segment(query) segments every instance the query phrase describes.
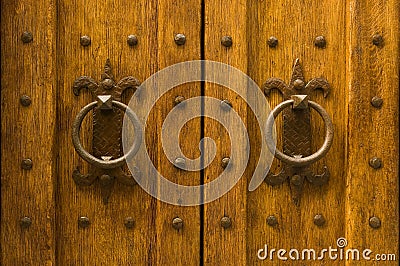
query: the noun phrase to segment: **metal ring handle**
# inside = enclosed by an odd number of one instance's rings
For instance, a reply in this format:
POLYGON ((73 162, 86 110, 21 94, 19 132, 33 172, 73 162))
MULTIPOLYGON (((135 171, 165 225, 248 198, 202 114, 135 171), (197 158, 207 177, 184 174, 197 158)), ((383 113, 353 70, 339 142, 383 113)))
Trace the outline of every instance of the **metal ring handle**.
POLYGON ((133 143, 129 151, 123 156, 113 160, 105 161, 97 158, 92 155, 85 150, 82 145, 79 138, 82 122, 84 118, 88 113, 92 109, 97 105, 96 101, 89 104, 82 108, 76 117, 73 124, 72 135, 72 141, 76 151, 82 159, 95 166, 104 169, 112 169, 123 165, 127 159, 129 159, 135 155, 138 151, 141 143, 142 137, 142 132, 140 123, 138 118, 134 112, 126 105, 118 101, 112 101, 112 104, 121 110, 125 111, 128 117, 132 123, 134 128, 135 136, 133 143))
POLYGON ((277 105, 272 111, 269 116, 267 120, 266 127, 266 139, 267 145, 269 149, 273 154, 275 150, 275 157, 284 162, 290 165, 296 166, 298 167, 308 165, 317 161, 327 154, 332 144, 334 132, 333 127, 332 121, 327 113, 323 107, 316 103, 312 101, 308 101, 309 105, 318 112, 323 119, 325 124, 325 138, 324 142, 322 146, 318 151, 311 155, 303 158, 298 158, 289 156, 276 149, 274 141, 272 137, 272 131, 275 118, 287 107, 293 104, 295 100, 287 100, 277 105))

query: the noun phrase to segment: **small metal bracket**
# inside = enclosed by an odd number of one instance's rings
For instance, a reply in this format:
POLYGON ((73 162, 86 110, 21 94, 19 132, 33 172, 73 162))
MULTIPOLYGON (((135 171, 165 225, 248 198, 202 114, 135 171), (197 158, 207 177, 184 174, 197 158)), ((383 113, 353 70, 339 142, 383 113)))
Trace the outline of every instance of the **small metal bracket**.
MULTIPOLYGON (((278 174, 267 173, 266 182, 272 186, 277 185, 289 180, 295 204, 299 205, 303 184, 305 179, 313 184, 322 185, 328 182, 330 174, 328 168, 324 166, 324 173, 319 175, 315 174, 309 169, 309 165, 318 160, 326 154, 331 146, 333 135, 333 128, 331 120, 322 107, 308 99, 313 90, 320 89, 326 98, 330 90, 330 85, 323 77, 311 79, 306 85, 299 59, 296 59, 293 69, 292 76, 289 85, 279 78, 271 78, 266 81, 262 87, 266 96, 269 96, 272 89, 276 89, 280 91, 286 101, 279 105, 280 110, 274 111, 270 114, 275 117, 281 110, 283 113, 283 153, 276 151, 275 156, 284 162, 282 169, 278 174), (311 155, 311 135, 310 112, 310 106, 318 111, 323 118, 326 124, 326 138, 323 147, 316 153, 311 155), (284 108, 288 105, 292 105, 292 108, 284 108), (278 152, 281 156, 277 156, 278 152)), ((273 116, 271 126, 273 122, 273 116)))
MULTIPOLYGON (((130 174, 126 174, 122 168, 127 158, 135 155, 139 147, 140 143, 141 133, 139 121, 134 113, 127 106, 120 102, 122 93, 129 88, 136 89, 140 84, 136 78, 130 76, 123 79, 116 83, 112 74, 110 60, 107 59, 100 82, 98 83, 90 77, 82 76, 76 79, 73 86, 73 93, 78 96, 82 88, 88 89, 92 94, 95 101, 84 107, 76 118, 73 127, 73 142, 75 149, 81 157, 92 165, 91 173, 87 174, 81 174, 78 167, 73 172, 73 178, 76 184, 80 186, 87 186, 92 185, 97 178, 101 186, 103 200, 104 204, 108 203, 115 180, 127 185, 132 185, 136 184, 135 179, 130 174), (80 143, 79 137, 79 133, 83 117, 93 108, 93 127, 92 148, 93 156, 85 151, 80 143), (119 109, 125 111, 135 127, 135 138, 133 146, 126 156, 122 156, 122 122, 123 114, 119 109)), ((140 175, 139 169, 134 175, 140 175)))

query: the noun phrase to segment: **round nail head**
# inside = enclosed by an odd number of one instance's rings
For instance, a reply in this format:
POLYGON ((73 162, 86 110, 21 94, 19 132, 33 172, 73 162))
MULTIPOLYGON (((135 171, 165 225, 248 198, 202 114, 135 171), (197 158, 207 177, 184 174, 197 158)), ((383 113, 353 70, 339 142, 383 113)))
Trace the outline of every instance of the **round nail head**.
POLYGON ((221 162, 221 166, 225 169, 228 165, 230 161, 230 158, 228 157, 224 157, 226 158, 223 158, 221 162))
POLYGON ((22 106, 26 107, 30 105, 31 103, 31 99, 30 97, 26 95, 22 95, 20 98, 20 102, 22 106))
POLYGON ((78 226, 81 228, 86 228, 90 225, 90 221, 88 217, 82 216, 78 218, 78 226))
POLYGON ((372 43, 376 46, 382 46, 384 41, 382 35, 378 34, 375 34, 372 39, 372 43))
POLYGON ((173 219, 172 223, 172 227, 177 230, 179 230, 183 228, 183 220, 181 218, 177 217, 173 219))
POLYGON ((267 224, 270 226, 276 226, 278 223, 277 218, 273 215, 271 215, 267 217, 267 224))
POLYGON ((131 229, 133 228, 135 223, 134 224, 134 220, 133 217, 129 217, 125 218, 124 224, 126 228, 131 229))
POLYGON ((129 35, 127 39, 127 42, 129 46, 133 46, 137 45, 138 41, 138 40, 137 36, 133 35, 129 35))
POLYGON ((369 220, 369 224, 372 228, 376 229, 381 227, 381 222, 379 218, 374 216, 375 217, 371 217, 369 220))
POLYGON ((177 45, 184 45, 186 41, 186 38, 184 34, 179 33, 175 35, 174 40, 177 45))
POLYGON ((176 98, 174 100, 174 104, 177 105, 183 102, 184 102, 185 98, 186 97, 180 96, 176 96, 176 98))
POLYGON ((33 163, 31 159, 27 158, 25 159, 23 159, 21 163, 21 168, 25 170, 29 170, 32 169, 33 165, 33 163))
POLYGON ((303 80, 299 79, 296 79, 293 83, 293 85, 296 90, 300 90, 304 88, 305 84, 303 80))
POLYGON ((316 38, 314 42, 315 46, 319 48, 325 48, 326 46, 326 40, 324 36, 320 36, 316 37, 316 38))
POLYGON ((322 226, 324 225, 326 221, 323 215, 322 214, 318 214, 314 216, 314 224, 318 226, 322 226))
POLYGON ((302 180, 301 176, 297 175, 293 175, 291 179, 292 180, 290 180, 293 185, 297 186, 301 185, 302 181, 302 180))
POLYGON ((374 96, 371 101, 372 106, 376 108, 381 108, 383 103, 383 99, 377 96, 374 96))
POLYGON ((86 36, 82 36, 80 39, 80 44, 85 47, 90 45, 91 43, 91 39, 90 37, 85 35, 86 36))
POLYGON ((233 41, 231 36, 223 36, 221 40, 221 44, 226 47, 231 47, 233 43, 233 41))
POLYGON ((225 229, 230 228, 232 224, 231 218, 226 216, 225 216, 223 217, 222 217, 220 222, 221 226, 225 229))
POLYGON ((275 48, 278 44, 278 40, 275 36, 271 36, 268 40, 268 46, 272 48, 275 48))
POLYGON ((377 169, 381 168, 382 166, 382 162, 381 158, 375 157, 374 157, 370 159, 369 163, 372 168, 377 169))
POLYGON ((27 228, 31 226, 32 222, 31 218, 29 217, 25 217, 21 218, 20 222, 20 226, 23 228, 27 228))
POLYGON ((24 32, 23 33, 21 37, 22 42, 25 43, 29 43, 33 41, 33 34, 30 32, 26 32, 28 31, 24 32))

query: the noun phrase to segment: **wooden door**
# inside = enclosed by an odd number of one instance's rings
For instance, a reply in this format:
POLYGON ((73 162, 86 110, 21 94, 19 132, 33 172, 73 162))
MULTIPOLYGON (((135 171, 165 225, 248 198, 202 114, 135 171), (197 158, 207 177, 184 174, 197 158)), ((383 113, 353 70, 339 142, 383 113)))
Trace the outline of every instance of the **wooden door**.
MULTIPOLYGON (((399 117, 399 4, 397 0, 382 1, 339 0, 311 1, 210 1, 192 0, 128 1, 2 0, 1 5, 1 157, 1 265, 246 265, 281 264, 314 265, 376 264, 383 260, 389 265, 397 265, 399 229, 399 117), (81 109, 95 99, 89 90, 74 91, 75 79, 89 75, 98 85, 107 78, 117 82, 130 75, 142 82, 161 70, 177 63, 194 60, 207 60, 224 63, 227 71, 221 73, 229 80, 235 80, 236 69, 248 75, 259 87, 257 94, 242 83, 245 94, 238 94, 232 88, 206 81, 189 82, 175 87, 159 98, 151 110, 145 128, 146 149, 156 169, 171 182, 187 186, 207 185, 225 171, 231 176, 240 174, 227 165, 232 146, 248 145, 240 139, 230 139, 228 130, 216 120, 200 115, 213 108, 207 100, 202 101, 199 115, 185 124, 180 132, 179 145, 186 158, 200 158, 201 138, 208 137, 215 141, 216 155, 208 166, 198 171, 186 171, 174 166, 166 156, 162 142, 163 122, 178 102, 199 96, 212 97, 231 106, 246 127, 249 138, 249 159, 244 173, 229 192, 209 202, 210 194, 204 189, 194 196, 208 203, 184 206, 178 201, 171 205, 151 196, 139 185, 130 186, 116 181, 110 190, 99 177, 89 186, 79 186, 73 179, 74 169, 88 175, 94 169, 76 153, 71 138, 74 119, 81 109), (326 166, 330 173, 329 181, 319 186, 305 180, 299 189, 293 186, 293 175, 287 175, 281 184, 273 185, 263 182, 252 192, 248 189, 261 155, 263 132, 249 103, 256 96, 273 107, 287 99, 274 88, 305 86, 314 78, 326 79, 325 91, 315 90, 309 98, 323 107, 332 119, 334 134, 332 146, 326 156, 310 166, 311 171, 320 175, 326 166), (319 260, 321 249, 337 248, 337 258, 330 258, 328 252, 319 260), (345 258, 354 254, 359 251, 359 260, 345 258), (316 251, 315 261, 310 248, 316 251)), ((311 111, 311 152, 317 151, 324 141, 325 124, 315 111, 311 111)), ((83 120, 80 139, 87 150, 96 144, 92 115, 83 120)), ((280 115, 276 120, 277 148, 281 150, 288 130, 283 130, 283 120, 280 115)), ((132 82, 121 96, 121 102, 128 104, 137 87, 132 82)), ((270 173, 277 174, 286 164, 274 159, 270 173)), ((153 173, 142 167, 140 178, 147 178, 153 173)), ((244 155, 230 161, 233 165, 241 163, 246 159, 244 155)), ((156 183, 156 192, 161 190, 160 183, 156 183)), ((200 70, 205 76, 206 66, 200 70)))

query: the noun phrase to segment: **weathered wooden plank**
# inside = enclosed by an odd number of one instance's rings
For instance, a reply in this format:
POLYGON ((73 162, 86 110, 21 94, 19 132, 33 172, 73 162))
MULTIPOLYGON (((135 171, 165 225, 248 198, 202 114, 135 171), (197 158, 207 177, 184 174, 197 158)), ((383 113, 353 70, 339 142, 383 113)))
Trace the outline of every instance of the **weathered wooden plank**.
MULTIPOLYGON (((116 183, 107 206, 102 203, 100 187, 97 182, 89 187, 77 187, 72 178, 72 172, 78 165, 82 173, 88 173, 90 168, 86 162, 79 158, 73 147, 71 140, 72 121, 83 106, 93 101, 91 94, 83 89, 79 98, 73 94, 72 88, 75 78, 84 75, 90 76, 96 80, 100 80, 106 60, 110 59, 114 76, 117 81, 126 76, 133 76, 143 81, 157 70, 157 23, 154 19, 157 13, 157 3, 146 1, 94 1, 90 2, 60 0, 58 4, 58 54, 59 58, 57 66, 58 73, 59 125, 59 158, 58 167, 59 175, 57 192, 58 260, 58 265, 101 265, 105 263, 109 265, 142 265, 153 262, 157 258, 154 252, 155 240, 155 219, 156 213, 155 200, 138 186, 130 187, 116 183), (78 228, 77 222, 79 216, 87 216, 92 223, 85 229, 78 228), (80 38, 83 34, 91 37, 91 45, 86 47, 80 46, 80 38), (127 37, 132 34, 138 36, 138 44, 132 47, 127 44, 127 37), (124 228, 124 220, 128 217, 133 217, 135 224, 133 229, 124 228)), ((89 117, 82 130, 81 139, 85 147, 90 151, 91 137, 91 120, 89 117)), ((155 143, 156 135, 148 134, 145 138, 151 143, 155 143)), ((155 147, 151 147, 150 157, 157 159, 157 153, 155 147)), ((124 98, 126 103, 129 99, 129 92, 124 98)), ((146 169, 141 169, 144 176, 146 176, 146 169)))
MULTIPOLYGON (((398 1, 349 1, 348 18, 348 72, 349 95, 348 99, 349 109, 348 152, 349 156, 346 183, 348 188, 346 192, 346 221, 347 227, 346 236, 350 245, 356 247, 361 250, 368 249, 372 250, 371 259, 378 259, 375 254, 395 254, 398 261, 399 221, 398 188, 399 160, 399 44, 399 13, 400 7, 398 1), (382 161, 382 167, 374 170, 369 164, 369 160, 374 157, 379 157, 382 161), (373 217, 380 218, 381 226, 378 230, 371 227, 368 222, 373 217), (371 105, 372 98, 377 96, 384 100, 381 108, 376 108, 371 105), (384 41, 380 44, 377 36, 381 36, 384 41)), ((389 265, 397 265, 396 261, 389 265)), ((349 264, 359 265, 351 262, 349 264)))
POLYGON ((49 0, 33 1, 1 1, 1 135, 1 243, 1 265, 55 265, 55 213, 54 190, 57 175, 55 170, 56 162, 55 132, 56 126, 56 75, 55 71, 56 61, 56 8, 55 1, 49 0), (21 161, 26 158, 30 158, 33 163, 31 170, 25 170, 21 168, 21 161), (33 42, 24 43, 20 37, 26 31, 32 32, 33 42), (31 225, 27 228, 20 227, 20 219, 26 216, 31 219, 31 225), (21 95, 28 95, 31 99, 31 104, 25 107, 20 104, 21 95))

